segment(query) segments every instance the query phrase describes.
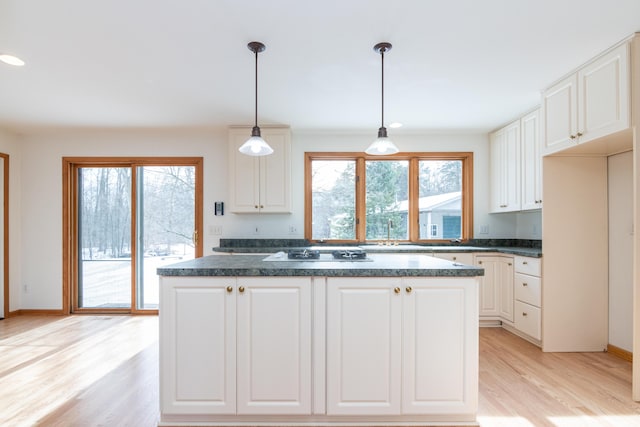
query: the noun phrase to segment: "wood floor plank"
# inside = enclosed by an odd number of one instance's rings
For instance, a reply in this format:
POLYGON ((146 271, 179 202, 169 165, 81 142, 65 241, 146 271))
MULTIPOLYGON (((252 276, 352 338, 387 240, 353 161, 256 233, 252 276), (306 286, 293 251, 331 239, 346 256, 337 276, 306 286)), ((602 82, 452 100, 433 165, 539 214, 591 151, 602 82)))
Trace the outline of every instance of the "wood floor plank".
MULTIPOLYGON (((51 426, 55 427, 120 426, 151 427, 158 424, 158 318, 154 316, 93 316, 89 315, 61 317, 22 315, 0 321, 0 426, 51 426)), ((606 353, 544 353, 531 344, 500 328, 481 328, 480 333, 480 389, 478 421, 481 427, 640 427, 640 404, 631 400, 631 363, 606 353)))

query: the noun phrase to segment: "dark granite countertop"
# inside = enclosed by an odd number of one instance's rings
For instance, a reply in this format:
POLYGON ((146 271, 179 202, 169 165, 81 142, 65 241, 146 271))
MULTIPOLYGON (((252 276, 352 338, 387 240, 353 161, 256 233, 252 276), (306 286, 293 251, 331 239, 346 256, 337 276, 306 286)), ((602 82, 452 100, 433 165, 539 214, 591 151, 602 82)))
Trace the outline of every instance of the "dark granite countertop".
MULTIPOLYGON (((487 239, 483 240, 474 240, 467 243, 442 245, 402 244, 395 246, 388 246, 369 244, 356 245, 362 248, 369 254, 381 253, 436 253, 459 252, 494 252, 531 257, 542 257, 542 250, 540 241, 505 239, 496 240, 487 239)), ((312 244, 303 239, 222 239, 220 247, 213 248, 213 252, 232 254, 252 254, 275 253, 297 247, 311 246, 312 244)), ((331 245, 326 245, 327 249, 331 249, 331 245)))
POLYGON ((450 277, 461 276, 468 277, 484 275, 484 269, 477 267, 456 263, 420 254, 400 254, 381 253, 369 255, 370 261, 293 261, 289 260, 275 261, 265 261, 265 255, 236 255, 232 256, 218 255, 213 255, 182 262, 158 268, 157 273, 162 276, 318 276, 341 277, 450 277))

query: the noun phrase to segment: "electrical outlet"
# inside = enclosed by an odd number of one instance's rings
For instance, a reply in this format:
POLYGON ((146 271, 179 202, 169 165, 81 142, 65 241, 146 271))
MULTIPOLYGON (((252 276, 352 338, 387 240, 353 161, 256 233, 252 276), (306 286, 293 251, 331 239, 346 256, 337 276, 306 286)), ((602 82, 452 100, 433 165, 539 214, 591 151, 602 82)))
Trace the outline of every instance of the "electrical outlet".
POLYGON ((485 234, 483 235, 489 234, 489 226, 487 225, 482 225, 480 228, 480 234, 485 234))
POLYGON ((28 294, 29 292, 29 288, 27 284, 23 284, 23 293, 28 294))
POLYGON ((218 225, 214 225, 210 226, 210 235, 222 235, 222 226, 218 225))
POLYGON ((298 231, 297 230, 296 226, 292 225, 290 225, 289 228, 289 232, 290 234, 294 234, 298 231))
POLYGON ((258 226, 253 226, 252 228, 252 232, 254 235, 258 235, 260 233, 259 228, 258 226))

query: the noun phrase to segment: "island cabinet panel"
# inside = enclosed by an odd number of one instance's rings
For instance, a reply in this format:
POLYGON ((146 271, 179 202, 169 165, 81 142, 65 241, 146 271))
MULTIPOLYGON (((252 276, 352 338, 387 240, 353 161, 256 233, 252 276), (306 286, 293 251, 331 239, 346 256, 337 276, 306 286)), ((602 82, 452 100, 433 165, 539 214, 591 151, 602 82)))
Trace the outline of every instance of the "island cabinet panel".
POLYGON ((477 408, 478 342, 478 283, 476 278, 327 278, 327 415, 403 415, 474 414, 477 408))
POLYGON ((472 279, 438 278, 430 279, 406 278, 403 285, 403 395, 402 413, 409 414, 473 413, 477 406, 477 384, 475 380, 478 374, 477 358, 478 334, 477 283, 472 279))
POLYGON ((249 414, 311 414, 311 288, 309 278, 238 278, 238 289, 246 289, 237 295, 237 364, 238 413, 249 414))
POLYGON ((160 325, 162 333, 160 339, 160 364, 161 376, 160 397, 163 414, 234 414, 236 410, 236 391, 235 387, 236 361, 235 323, 236 313, 235 293, 226 291, 228 286, 233 286, 235 278, 196 278, 166 277, 162 279, 160 325))
POLYGON ((401 311, 402 295, 400 291, 401 278, 327 278, 327 415, 381 415, 400 414, 401 346, 401 311))
POLYGON ((163 415, 218 415, 269 414, 292 415, 311 413, 311 279, 307 277, 238 278, 234 277, 161 277, 160 339, 161 405, 163 415))

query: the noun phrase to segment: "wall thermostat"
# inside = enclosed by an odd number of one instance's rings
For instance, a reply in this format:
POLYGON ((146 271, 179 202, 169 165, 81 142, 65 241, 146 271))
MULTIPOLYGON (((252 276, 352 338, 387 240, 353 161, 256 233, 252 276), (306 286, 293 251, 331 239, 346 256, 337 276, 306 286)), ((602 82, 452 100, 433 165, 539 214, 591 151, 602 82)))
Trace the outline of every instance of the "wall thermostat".
POLYGON ((214 213, 216 216, 220 216, 224 215, 224 203, 220 201, 219 202, 215 202, 214 206, 214 213))

